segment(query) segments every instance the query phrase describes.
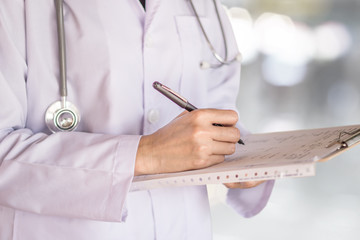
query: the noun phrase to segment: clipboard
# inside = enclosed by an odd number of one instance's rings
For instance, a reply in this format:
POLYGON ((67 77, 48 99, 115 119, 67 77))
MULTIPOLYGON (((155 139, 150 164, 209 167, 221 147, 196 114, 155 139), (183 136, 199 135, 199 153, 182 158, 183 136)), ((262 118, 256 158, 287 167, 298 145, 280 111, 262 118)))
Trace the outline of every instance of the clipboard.
POLYGON ((316 162, 327 161, 335 157, 360 143, 360 125, 352 125, 348 126, 340 126, 328 128, 308 129, 283 132, 279 132, 252 134, 248 135, 243 138, 245 145, 238 145, 235 153, 226 157, 224 162, 203 169, 180 172, 138 176, 134 177, 131 187, 132 191, 149 189, 163 187, 171 187, 191 185, 201 185, 234 182, 255 181, 287 178, 315 176, 316 162))
POLYGON ((339 155, 344 151, 349 149, 359 144, 360 144, 360 128, 356 128, 349 132, 345 131, 341 131, 336 139, 335 139, 325 147, 329 148, 335 145, 339 145, 337 151, 332 153, 328 156, 320 160, 320 162, 324 162, 330 160, 330 159, 339 155))

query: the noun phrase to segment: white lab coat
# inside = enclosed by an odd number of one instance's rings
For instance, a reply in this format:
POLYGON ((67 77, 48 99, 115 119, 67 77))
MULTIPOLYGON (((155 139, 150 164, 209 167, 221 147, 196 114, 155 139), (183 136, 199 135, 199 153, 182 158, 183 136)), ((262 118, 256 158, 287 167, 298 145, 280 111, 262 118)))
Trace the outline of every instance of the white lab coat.
MULTIPOLYGON (((155 131, 177 116, 183 110, 151 88, 153 81, 159 81, 179 92, 198 107, 234 108, 238 90, 240 67, 237 63, 217 69, 201 70, 198 65, 201 60, 215 62, 186 0, 148 0, 146 15, 138 0, 66 0, 64 8, 68 69, 68 99, 78 107, 82 115, 82 120, 76 132, 51 134, 44 123, 44 114, 48 106, 59 99, 58 68, 58 51, 54 0, 25 1, 21 0, 0 0, 0 7, 0 240, 52 240, 179 239, 211 239, 211 224, 206 186, 197 186, 157 189, 149 191, 129 192, 134 170, 134 162, 140 137, 155 131)), ((248 217, 257 213, 266 205, 274 182, 268 182, 252 189, 228 191, 229 203, 241 214, 248 217)), ((213 5, 207 0, 194 0, 202 22, 217 51, 224 55, 224 46, 213 5)), ((221 9, 221 15, 226 31, 230 58, 234 57, 237 51, 228 20, 221 9)))

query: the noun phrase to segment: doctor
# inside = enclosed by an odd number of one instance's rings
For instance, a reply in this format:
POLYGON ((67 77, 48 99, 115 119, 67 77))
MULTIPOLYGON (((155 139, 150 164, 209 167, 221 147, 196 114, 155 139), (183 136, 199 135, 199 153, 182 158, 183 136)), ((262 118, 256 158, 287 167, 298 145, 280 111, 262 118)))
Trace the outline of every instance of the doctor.
MULTIPOLYGON (((146 2, 146 12, 139 1, 99 0, 66 0, 64 4, 64 15, 67 67, 67 86, 68 100, 75 104, 81 114, 81 120, 75 131, 53 133, 47 128, 44 117, 49 105, 59 99, 59 69, 56 12, 53 0, 24 1, 20 0, 1 0, 0 5, 0 240, 55 240, 72 239, 80 240, 155 239, 212 239, 209 205, 205 186, 176 187, 134 192, 129 191, 134 175, 150 173, 172 172, 205 167, 224 160, 224 155, 232 153, 240 134, 235 104, 240 74, 240 63, 234 63, 215 68, 201 69, 199 63, 205 60, 211 65, 218 63, 208 46, 188 0, 150 0, 146 2), (152 88, 153 81, 159 81, 185 96, 198 108, 209 108, 186 113, 152 88), (224 124, 224 128, 211 126, 214 122, 224 124)), ((220 26, 213 3, 208 0, 194 0, 194 5, 208 37, 220 56, 234 57, 238 52, 228 19, 217 1, 227 43, 225 49, 220 26)), ((268 201, 273 185, 272 180, 264 183, 229 184, 228 201, 241 216, 250 217, 261 211, 268 201)))

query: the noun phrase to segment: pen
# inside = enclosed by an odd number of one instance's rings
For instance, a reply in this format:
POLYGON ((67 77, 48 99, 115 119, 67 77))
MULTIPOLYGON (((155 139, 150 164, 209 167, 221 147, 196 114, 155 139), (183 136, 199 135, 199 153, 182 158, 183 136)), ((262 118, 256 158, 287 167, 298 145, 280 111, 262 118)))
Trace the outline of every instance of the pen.
MULTIPOLYGON (((159 82, 155 81, 153 84, 153 87, 176 104, 181 107, 185 109, 190 112, 198 108, 191 104, 188 100, 177 93, 168 87, 164 85, 159 82)), ((245 145, 243 141, 241 139, 237 142, 240 144, 245 145)), ((214 123, 213 125, 223 127, 223 125, 214 123)))

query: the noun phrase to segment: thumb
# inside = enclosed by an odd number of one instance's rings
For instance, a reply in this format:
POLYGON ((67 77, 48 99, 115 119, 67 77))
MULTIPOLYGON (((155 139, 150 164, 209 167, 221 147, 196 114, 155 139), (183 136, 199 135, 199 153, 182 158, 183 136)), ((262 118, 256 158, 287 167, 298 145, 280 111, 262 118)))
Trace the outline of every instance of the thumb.
POLYGON ((185 110, 185 111, 182 112, 177 116, 174 118, 176 119, 181 117, 187 113, 189 112, 185 110))

